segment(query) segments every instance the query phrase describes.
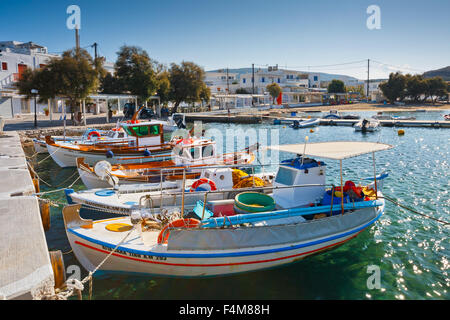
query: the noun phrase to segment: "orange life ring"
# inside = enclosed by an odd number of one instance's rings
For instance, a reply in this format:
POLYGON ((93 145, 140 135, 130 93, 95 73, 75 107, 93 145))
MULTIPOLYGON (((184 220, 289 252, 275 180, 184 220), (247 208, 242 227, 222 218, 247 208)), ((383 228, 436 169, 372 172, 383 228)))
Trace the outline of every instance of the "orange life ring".
POLYGON ((102 136, 96 131, 91 131, 88 135, 88 140, 90 140, 93 135, 97 136, 99 138, 102 136))
POLYGON ((190 192, 195 192, 198 187, 203 184, 209 184, 211 188, 211 191, 216 191, 217 189, 215 182, 211 180, 204 178, 200 178, 202 179, 199 179, 193 183, 190 189, 190 192))
POLYGON ((173 221, 164 227, 160 232, 158 236, 157 243, 160 244, 167 243, 168 238, 170 233, 169 228, 193 228, 197 227, 200 223, 200 221, 196 219, 191 218, 188 218, 184 219, 178 219, 173 221))

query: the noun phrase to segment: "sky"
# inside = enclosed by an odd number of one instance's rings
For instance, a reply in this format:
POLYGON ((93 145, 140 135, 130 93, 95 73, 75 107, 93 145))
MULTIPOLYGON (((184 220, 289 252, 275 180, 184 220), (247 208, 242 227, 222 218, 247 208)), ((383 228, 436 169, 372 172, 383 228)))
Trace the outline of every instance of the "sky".
POLYGON ((277 64, 282 68, 304 71, 344 74, 363 79, 367 79, 367 59, 370 59, 370 78, 387 78, 390 72, 419 73, 444 67, 450 65, 450 0, 382 0, 314 0, 270 0, 94 0, 0 0, 0 40, 32 41, 48 47, 49 52, 58 53, 75 46, 74 30, 67 29, 66 21, 70 15, 66 12, 69 5, 79 5, 81 12, 80 44, 93 55, 92 43, 98 42, 98 53, 113 63, 117 57, 116 53, 122 45, 136 45, 146 50, 153 59, 165 64, 193 61, 207 70, 226 68, 260 67, 277 64), (380 10, 380 29, 368 29, 367 22, 375 13, 366 11, 370 5, 376 5, 380 10))

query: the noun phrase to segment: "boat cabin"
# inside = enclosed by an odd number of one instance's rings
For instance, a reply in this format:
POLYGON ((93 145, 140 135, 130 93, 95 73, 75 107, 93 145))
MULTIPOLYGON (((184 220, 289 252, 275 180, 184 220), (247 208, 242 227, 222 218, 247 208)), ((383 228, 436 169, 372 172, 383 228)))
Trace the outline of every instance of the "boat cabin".
POLYGON ((283 187, 298 185, 320 185, 318 186, 310 186, 278 189, 274 189, 273 193, 273 197, 278 205, 286 209, 308 205, 311 203, 319 202, 323 198, 325 191, 325 168, 326 164, 322 162, 309 158, 303 158, 298 154, 296 158, 282 161, 274 180, 273 186, 276 187, 278 186, 283 187))
POLYGON ((215 164, 217 160, 216 157, 216 146, 215 142, 207 139, 194 139, 190 138, 188 139, 180 139, 176 144, 172 151, 176 165, 188 165, 215 164))
POLYGON ((135 140, 129 140, 129 146, 133 147, 146 146, 158 146, 164 144, 164 134, 163 125, 159 123, 149 122, 147 121, 143 122, 139 120, 131 120, 121 123, 121 126, 125 132, 128 136, 135 137, 135 140))

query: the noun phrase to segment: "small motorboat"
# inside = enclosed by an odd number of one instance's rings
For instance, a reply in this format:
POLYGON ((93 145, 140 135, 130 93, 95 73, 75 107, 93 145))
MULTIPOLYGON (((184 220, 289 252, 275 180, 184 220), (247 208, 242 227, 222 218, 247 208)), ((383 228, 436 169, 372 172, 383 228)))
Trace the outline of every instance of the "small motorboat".
POLYGON ((379 130, 380 126, 379 121, 378 121, 374 119, 369 119, 365 118, 354 124, 355 131, 366 132, 373 132, 379 130))
POLYGON ((84 219, 80 216, 80 204, 66 206, 62 211, 67 238, 78 261, 87 271, 119 272, 165 276, 194 277, 223 276, 271 268, 295 262, 305 257, 337 247, 356 237, 375 223, 383 215, 385 204, 379 181, 374 175, 373 181, 364 186, 355 185, 352 181, 343 182, 342 168, 340 174, 341 186, 327 185, 325 181, 325 163, 307 157, 312 157, 339 160, 342 166, 342 160, 393 148, 389 145, 371 142, 352 142, 343 141, 308 144, 306 149, 304 144, 271 146, 281 151, 301 155, 280 165, 272 187, 247 188, 230 198, 217 197, 218 194, 237 191, 232 189, 201 193, 203 199, 199 199, 192 210, 186 210, 183 200, 181 207, 155 212, 148 206, 137 207, 129 216, 96 221, 84 219), (263 195, 260 190, 269 191, 263 195))
POLYGON ((309 119, 307 120, 302 121, 296 120, 295 119, 291 125, 289 126, 295 129, 311 127, 313 127, 320 124, 320 119, 309 119))
POLYGON ((341 116, 339 115, 337 110, 330 110, 329 113, 328 113, 321 118, 325 119, 341 119, 341 116))
POLYGON ((446 121, 450 121, 450 114, 446 114, 445 116, 444 114, 444 118, 446 121))

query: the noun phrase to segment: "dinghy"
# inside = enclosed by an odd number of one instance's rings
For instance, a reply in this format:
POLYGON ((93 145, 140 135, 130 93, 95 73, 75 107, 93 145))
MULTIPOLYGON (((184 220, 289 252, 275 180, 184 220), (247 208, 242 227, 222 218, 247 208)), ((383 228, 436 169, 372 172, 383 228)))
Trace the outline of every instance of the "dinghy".
POLYGON ((354 125, 355 131, 366 132, 373 132, 379 130, 380 126, 380 122, 374 119, 369 119, 365 118, 355 124, 354 125))
MULTIPOLYGON (((354 238, 371 226, 382 216, 385 207, 383 198, 375 176, 373 182, 367 186, 355 186, 350 180, 343 184, 342 160, 364 154, 390 149, 391 145, 369 142, 341 142, 310 143, 305 150, 303 144, 270 147, 277 150, 302 155, 280 165, 272 187, 259 189, 271 189, 270 195, 276 206, 271 205, 270 198, 264 197, 264 205, 269 206, 269 211, 238 213, 233 210, 235 200, 218 201, 214 196, 231 190, 210 191, 203 201, 198 201, 192 212, 185 214, 186 206, 154 214, 149 207, 133 210, 130 216, 113 219, 92 221, 81 218, 79 214, 80 204, 66 206, 63 210, 63 215, 67 237, 77 259, 86 270, 92 271, 103 262, 98 269, 107 272, 119 272, 182 277, 200 277, 229 275, 275 267, 292 263, 310 255, 334 248, 354 238), (340 187, 325 184, 325 163, 307 157, 340 160, 340 187)), ((259 203, 263 197, 246 197, 246 203, 255 201, 259 203)), ((244 191, 258 191, 254 187, 244 191)))
POLYGON ((303 128, 312 127, 316 126, 320 124, 320 119, 310 119, 302 121, 294 120, 294 122, 289 126, 295 129, 303 128))

